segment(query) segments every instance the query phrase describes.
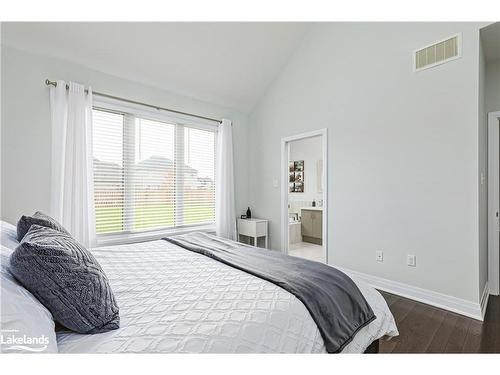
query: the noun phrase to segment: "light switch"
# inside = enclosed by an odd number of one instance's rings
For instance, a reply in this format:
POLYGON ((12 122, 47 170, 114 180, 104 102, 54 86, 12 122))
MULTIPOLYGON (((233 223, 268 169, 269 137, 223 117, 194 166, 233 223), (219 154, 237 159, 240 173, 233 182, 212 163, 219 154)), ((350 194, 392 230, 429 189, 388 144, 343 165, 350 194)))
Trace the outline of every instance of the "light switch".
POLYGON ((278 179, 274 178, 273 181, 273 186, 274 188, 278 188, 279 186, 278 179))

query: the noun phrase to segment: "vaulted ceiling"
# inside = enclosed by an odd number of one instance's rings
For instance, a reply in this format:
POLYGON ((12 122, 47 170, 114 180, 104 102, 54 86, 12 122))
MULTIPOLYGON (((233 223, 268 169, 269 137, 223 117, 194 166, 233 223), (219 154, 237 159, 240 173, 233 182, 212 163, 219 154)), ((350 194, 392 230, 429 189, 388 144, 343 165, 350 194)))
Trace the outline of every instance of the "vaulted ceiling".
POLYGON ((110 23, 49 23, 3 23, 2 28, 2 43, 18 48, 71 61, 96 70, 161 88, 246 112, 250 111, 285 64, 310 27, 308 23, 110 23))

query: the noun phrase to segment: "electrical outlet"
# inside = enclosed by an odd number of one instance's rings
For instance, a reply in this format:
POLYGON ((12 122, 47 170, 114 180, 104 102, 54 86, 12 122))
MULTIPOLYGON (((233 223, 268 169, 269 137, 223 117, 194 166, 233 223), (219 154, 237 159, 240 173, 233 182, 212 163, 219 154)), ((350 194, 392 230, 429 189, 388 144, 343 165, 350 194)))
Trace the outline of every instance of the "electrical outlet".
POLYGON ((376 261, 381 262, 383 262, 383 251, 376 251, 376 261))
POLYGON ((412 267, 416 267, 416 256, 414 255, 408 254, 407 257, 407 265, 412 267))

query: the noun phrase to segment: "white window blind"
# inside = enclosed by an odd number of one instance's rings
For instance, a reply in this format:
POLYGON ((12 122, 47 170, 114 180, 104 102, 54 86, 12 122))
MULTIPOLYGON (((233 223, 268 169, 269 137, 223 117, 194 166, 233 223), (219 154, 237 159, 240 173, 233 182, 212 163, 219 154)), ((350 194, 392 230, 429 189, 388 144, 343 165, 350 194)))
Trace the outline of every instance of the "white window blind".
POLYGON ((98 235, 143 232, 163 229, 213 224, 215 219, 215 132, 187 125, 147 118, 139 114, 117 112, 100 108, 93 108, 93 138, 94 186, 96 221, 96 231, 98 235))

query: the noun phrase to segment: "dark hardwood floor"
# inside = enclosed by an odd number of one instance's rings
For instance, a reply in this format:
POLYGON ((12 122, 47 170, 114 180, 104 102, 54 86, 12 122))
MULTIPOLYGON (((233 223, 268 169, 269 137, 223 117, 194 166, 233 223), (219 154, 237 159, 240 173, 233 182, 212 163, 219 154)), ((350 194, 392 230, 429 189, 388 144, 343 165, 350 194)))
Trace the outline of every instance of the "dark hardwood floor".
POLYGON ((490 296, 484 323, 479 321, 421 303, 381 291, 388 304, 395 318, 400 335, 388 341, 380 341, 380 353, 500 353, 500 297, 490 296))

